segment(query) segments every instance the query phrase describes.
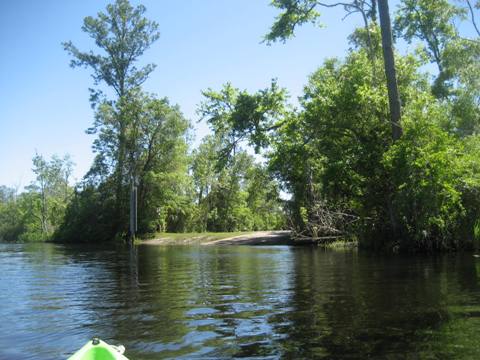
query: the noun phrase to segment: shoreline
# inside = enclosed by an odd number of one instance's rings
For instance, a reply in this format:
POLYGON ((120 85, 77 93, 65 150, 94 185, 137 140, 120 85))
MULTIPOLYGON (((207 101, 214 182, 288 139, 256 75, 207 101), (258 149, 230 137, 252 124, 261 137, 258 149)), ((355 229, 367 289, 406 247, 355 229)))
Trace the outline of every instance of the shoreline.
POLYGON ((181 234, 165 233, 159 234, 153 238, 144 240, 139 240, 138 245, 200 245, 204 246, 221 245, 294 245, 294 241, 290 237, 290 230, 280 230, 278 231, 262 231, 223 233, 201 233, 181 234))

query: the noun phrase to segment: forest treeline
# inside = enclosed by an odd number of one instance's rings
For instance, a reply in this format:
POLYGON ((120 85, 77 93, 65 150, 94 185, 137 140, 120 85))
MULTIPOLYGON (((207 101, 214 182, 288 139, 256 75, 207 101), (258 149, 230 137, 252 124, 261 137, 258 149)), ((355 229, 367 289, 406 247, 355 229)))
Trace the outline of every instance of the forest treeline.
POLYGON ((296 238, 319 239, 355 238, 365 248, 405 250, 445 250, 476 247, 480 234, 480 35, 476 20, 480 1, 401 0, 391 19, 387 0, 350 0, 342 3, 311 0, 273 0, 272 5, 279 11, 264 42, 287 41, 302 24, 319 22, 320 12, 335 6, 343 7, 346 19, 359 18, 363 24, 349 36, 350 48, 344 58, 327 59, 308 79, 296 107, 276 79, 254 93, 242 90, 227 82, 221 89, 205 89, 198 113, 213 131, 193 150, 189 141, 191 125, 178 108, 166 99, 145 92, 141 87, 156 65, 139 66, 137 61, 159 36, 157 23, 144 17, 146 9, 142 6, 133 7, 127 0, 118 0, 95 17, 86 17, 82 28, 95 42, 95 50, 83 52, 70 41, 62 44, 72 58, 71 66, 87 68, 95 79, 90 99, 95 114, 93 126, 87 131, 94 136, 95 160, 85 177, 73 187, 69 186, 72 164, 68 157, 48 160, 36 154, 33 163, 36 180, 21 193, 4 187, 0 188, 0 238, 4 240, 26 240, 99 241, 128 236, 129 195, 133 184, 138 186, 138 224, 140 233, 160 231, 227 231, 290 228, 296 238), (401 42, 413 44, 413 51, 402 53, 392 50, 401 42), (281 189, 292 197, 287 201, 280 198, 281 189), (265 161, 261 162, 248 149, 262 155, 265 161), (435 68, 434 75, 424 70, 435 68))

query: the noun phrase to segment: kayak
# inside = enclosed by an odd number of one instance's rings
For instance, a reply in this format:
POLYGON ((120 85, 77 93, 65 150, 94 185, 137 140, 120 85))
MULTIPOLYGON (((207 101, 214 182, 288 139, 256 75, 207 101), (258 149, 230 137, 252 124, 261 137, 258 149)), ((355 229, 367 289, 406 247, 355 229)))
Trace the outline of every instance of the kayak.
POLYGON ((94 338, 91 340, 80 349, 67 359, 70 360, 129 360, 123 354, 126 349, 122 346, 116 346, 110 345, 101 340, 97 338, 94 338))

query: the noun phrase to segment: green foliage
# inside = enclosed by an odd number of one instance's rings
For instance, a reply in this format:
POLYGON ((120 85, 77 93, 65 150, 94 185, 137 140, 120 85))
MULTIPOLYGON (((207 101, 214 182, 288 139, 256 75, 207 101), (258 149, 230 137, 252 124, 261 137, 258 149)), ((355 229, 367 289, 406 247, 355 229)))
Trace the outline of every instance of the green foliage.
POLYGON ((296 27, 305 23, 311 23, 316 24, 317 20, 320 15, 315 9, 318 4, 318 0, 272 0, 271 5, 282 10, 283 10, 276 18, 274 23, 271 28, 270 32, 265 37, 265 39, 268 43, 280 40, 284 42, 289 38, 294 37, 294 31, 296 27))
POLYGON ((311 135, 307 146, 311 155, 317 159, 322 159, 321 166, 310 166, 313 181, 321 183, 315 186, 320 197, 325 198, 331 203, 347 203, 352 211, 363 219, 357 233, 361 238, 361 246, 393 246, 387 240, 394 225, 401 235, 396 244, 405 250, 411 249, 438 250, 472 246, 473 225, 477 218, 480 203, 475 195, 478 191, 478 182, 472 178, 476 162, 472 157, 478 152, 472 146, 466 149, 464 143, 438 126, 452 116, 447 106, 431 97, 424 77, 417 72, 418 64, 411 58, 398 58, 399 86, 404 106, 404 136, 391 145, 387 140, 385 89, 378 87, 372 88, 365 79, 370 74, 366 57, 359 53, 350 55, 345 64, 329 62, 311 77, 310 85, 306 89, 305 112, 301 119, 302 133, 311 135), (398 223, 392 223, 392 212, 398 223))
MULTIPOLYGON (((125 124, 125 156, 123 167, 124 180, 122 186, 123 203, 127 204, 130 185, 129 174, 138 180, 138 231, 142 233, 164 230, 173 231, 185 231, 191 200, 191 184, 188 178, 187 133, 190 125, 176 106, 171 106, 167 99, 159 99, 139 92, 131 93, 128 102, 122 102, 122 112, 128 120, 125 124)), ((98 108, 97 115, 102 117, 101 136, 95 141, 94 146, 98 153, 94 165, 86 176, 84 182, 70 208, 64 225, 57 238, 68 241, 77 241, 79 232, 85 241, 110 240, 118 236, 125 236, 128 212, 124 210, 119 217, 117 209, 114 167, 108 165, 116 162, 115 137, 109 139, 109 118, 116 112, 112 105, 105 103, 98 108), (90 232, 82 231, 86 226, 90 228, 90 232), (124 225, 118 228, 119 220, 124 225)))
POLYGON ((459 38, 450 41, 444 53, 444 63, 452 82, 456 85, 454 89, 452 89, 449 101, 452 111, 452 117, 449 131, 461 137, 480 133, 480 64, 479 60, 480 56, 480 42, 459 38))
POLYGON ((318 17, 318 13, 309 13, 319 6, 330 7, 343 5, 348 15, 356 11, 363 15, 364 27, 356 30, 349 39, 357 51, 351 52, 344 63, 334 60, 327 61, 311 78, 305 90, 301 111, 287 115, 271 139, 270 169, 292 195, 290 206, 291 219, 296 227, 308 227, 317 204, 326 203, 330 208, 338 206, 361 219, 356 226, 355 235, 360 237, 361 245, 374 247, 393 246, 405 249, 445 249, 471 246, 479 215, 477 134, 479 127, 478 41, 461 37, 456 21, 463 21, 468 12, 475 27, 475 16, 470 2, 463 4, 446 1, 416 0, 402 0, 394 26, 396 35, 410 42, 417 40, 424 44, 422 58, 396 56, 397 77, 404 117, 405 135, 392 144, 388 136, 388 111, 385 81, 379 74, 379 33, 376 27, 376 2, 360 1, 333 3, 297 0, 272 2, 273 6, 283 10, 265 39, 269 41, 284 40, 293 35, 295 27, 318 17), (425 59, 438 64, 439 73, 432 85, 418 70, 425 59))
POLYGON ((431 250, 454 248, 459 248, 466 239, 459 239, 459 226, 466 215, 465 209, 462 203, 461 182, 464 178, 461 164, 462 156, 462 146, 453 138, 423 117, 417 117, 407 124, 403 138, 385 153, 384 159, 387 169, 394 171, 396 175, 393 179, 394 189, 394 206, 401 222, 402 232, 401 245, 405 248, 419 248, 431 250))
POLYGON ((7 241, 42 241, 49 240, 62 223, 67 206, 71 199, 72 189, 69 183, 73 167, 73 163, 68 155, 61 158, 55 155, 49 160, 45 160, 41 155, 36 154, 33 159, 33 171, 36 176, 35 180, 19 195, 16 190, 0 187, 0 240, 7 241))
POLYGON ((92 148, 97 156, 68 212, 64 225, 58 233, 58 238, 73 241, 80 240, 76 234, 81 233, 85 242, 127 236, 129 191, 134 182, 138 187, 138 231, 143 234, 158 231, 182 232, 190 230, 248 230, 255 227, 261 228, 278 226, 279 210, 266 213, 260 199, 248 198, 246 179, 251 160, 239 151, 239 142, 249 134, 253 143, 266 144, 265 128, 257 128, 260 123, 265 124, 282 109, 285 93, 273 81, 271 87, 252 95, 227 86, 219 93, 205 92, 207 100, 199 110, 202 115, 209 118, 217 140, 207 140, 193 156, 190 178, 187 136, 190 125, 177 106, 171 106, 166 99, 159 99, 142 91, 141 86, 153 69, 153 64, 138 69, 133 65, 143 53, 158 37, 157 24, 143 17, 145 10, 144 6, 133 7, 125 0, 118 0, 112 5, 108 5, 106 13, 99 13, 96 18, 87 17, 82 28, 94 40, 101 53, 81 52, 69 42, 63 45, 73 57, 72 66, 85 66, 92 69, 95 86, 102 82, 115 90, 116 98, 109 101, 100 89, 92 91, 92 104, 96 108, 94 125, 87 132, 97 135, 92 148), (97 219, 93 227, 90 214, 95 208, 97 219), (233 103, 241 105, 233 112, 227 107, 233 103), (86 221, 90 222, 88 232, 82 231, 86 221), (251 199, 251 209, 246 205, 251 199))
POLYGON ((464 15, 465 13, 463 9, 454 5, 450 2, 446 0, 402 0, 401 4, 397 12, 395 22, 395 31, 397 36, 401 36, 410 43, 414 39, 418 39, 426 43, 425 50, 430 60, 438 65, 441 72, 443 53, 448 43, 452 38, 457 36, 457 31, 453 22, 456 18, 464 15))
POLYGON ((286 91, 279 88, 274 80, 270 87, 252 94, 235 88, 227 83, 218 93, 210 89, 203 92, 205 99, 200 106, 199 113, 210 125, 215 135, 206 138, 193 155, 192 168, 193 181, 197 192, 197 209, 194 228, 198 231, 235 231, 277 229, 282 227, 284 223, 278 186, 264 167, 254 162, 253 158, 241 149, 245 143, 255 147, 256 152, 269 145, 272 133, 282 125, 278 120, 285 112, 286 91))
MULTIPOLYGON (((156 67, 152 64, 148 64, 138 70, 135 65, 138 59, 150 45, 159 38, 158 24, 143 17, 146 10, 144 6, 140 5, 135 8, 131 6, 128 0, 116 0, 115 3, 107 5, 106 13, 99 12, 96 18, 89 16, 84 19, 82 30, 90 36, 102 52, 97 54, 91 51, 82 53, 71 41, 63 43, 64 48, 73 58, 71 62, 71 67, 90 67, 93 71, 93 78, 96 86, 102 82, 113 88, 120 98, 132 89, 136 89, 144 83, 148 76, 156 67)), ((99 91, 92 90, 92 100, 95 104, 101 94, 99 91)))
POLYGON ((22 211, 19 202, 18 195, 15 189, 11 189, 4 186, 0 186, 0 241, 17 241, 21 235, 25 232, 25 228, 22 211))
POLYGON ((54 236, 54 240, 65 242, 75 242, 110 241, 114 239, 113 234, 115 234, 114 224, 115 226, 114 196, 107 186, 95 187, 84 183, 83 187, 76 189, 74 196, 67 209, 63 223, 56 232, 54 236))
POLYGON ((221 145, 221 141, 213 135, 205 138, 193 155, 192 166, 192 173, 196 194, 196 212, 192 224, 192 229, 198 231, 240 231, 277 229, 283 227, 283 218, 278 186, 271 178, 264 167, 255 163, 253 157, 243 151, 237 152, 227 164, 223 164, 218 150, 221 145))
POLYGON ((96 18, 86 16, 82 29, 94 40, 99 52, 82 52, 70 42, 64 43, 64 49, 73 57, 71 67, 83 66, 91 69, 95 86, 103 83, 114 90, 116 97, 110 100, 100 88, 91 89, 91 104, 96 110, 94 126, 87 131, 91 134, 97 134, 93 147, 97 155, 93 165, 86 177, 90 186, 100 186, 112 188, 114 196, 112 237, 126 233, 128 225, 128 186, 135 181, 143 181, 138 177, 147 173, 150 169, 144 169, 142 174, 138 174, 140 147, 144 146, 147 158, 151 152, 148 142, 157 136, 159 117, 159 113, 154 107, 159 107, 158 102, 142 93, 141 87, 155 67, 151 64, 137 69, 136 64, 141 56, 159 36, 157 24, 144 17, 145 7, 141 5, 134 8, 127 0, 116 0, 114 4, 107 5, 106 12, 99 12, 96 18))
POLYGON ((132 7, 127 0, 117 0, 114 4, 108 5, 105 13, 100 12, 96 18, 86 17, 82 29, 95 41, 100 53, 81 52, 70 42, 64 44, 65 49, 73 56, 72 66, 84 66, 92 69, 95 86, 103 83, 115 90, 116 98, 109 101, 100 89, 92 90, 91 104, 96 107, 95 122, 88 132, 97 136, 92 147, 97 156, 77 195, 76 202, 72 205, 64 226, 58 237, 65 239, 75 239, 75 232, 81 232, 93 208, 90 202, 97 204, 96 211, 100 220, 97 227, 93 227, 86 240, 110 239, 128 234, 128 203, 131 184, 138 184, 138 204, 139 232, 148 232, 159 230, 185 231, 191 185, 188 180, 187 133, 190 125, 176 106, 171 106, 168 101, 142 92, 141 87, 155 67, 152 63, 138 69, 135 64, 141 56, 159 36, 157 23, 144 18, 145 6, 132 7))
POLYGON ((403 0, 397 14, 395 27, 397 36, 401 36, 409 42, 416 40, 420 41, 429 61, 438 65, 438 73, 432 85, 432 91, 435 96, 448 101, 452 108, 452 115, 451 122, 446 129, 460 136, 467 136, 478 132, 480 115, 478 111, 479 107, 480 71, 479 64, 480 44, 477 39, 470 39, 465 37, 460 33, 458 24, 465 20, 469 8, 462 7, 460 2, 456 3, 445 0, 403 0))
POLYGON ((286 112, 285 103, 288 94, 285 89, 279 88, 275 80, 272 80, 270 87, 266 88, 250 95, 246 90, 241 91, 228 83, 218 92, 209 89, 203 92, 205 99, 201 104, 198 111, 202 119, 206 120, 222 143, 222 157, 227 161, 240 145, 243 140, 254 146, 257 152, 262 148, 268 146, 268 133, 278 128, 277 120, 286 112))
MULTIPOLYGON (((320 14, 316 9, 320 7, 326 8, 343 7, 346 14, 344 18, 356 13, 361 15, 368 40, 368 47, 374 46, 371 42, 369 31, 372 27, 371 24, 376 24, 377 14, 377 0, 354 0, 338 2, 326 2, 315 0, 271 0, 271 6, 280 9, 281 13, 277 16, 269 32, 264 39, 268 44, 279 40, 283 42, 294 36, 296 27, 300 26, 306 23, 311 23, 315 25, 320 25, 319 20, 320 14)), ((371 47, 370 51, 374 50, 371 47)))
MULTIPOLYGON (((460 140, 451 124, 465 118, 452 103, 439 101, 432 96, 427 76, 418 71, 423 61, 413 56, 397 56, 397 80, 403 107, 405 134, 393 144, 391 139, 386 87, 383 73, 371 69, 379 66, 380 56, 373 58, 362 34, 357 32, 354 41, 359 45, 357 51, 352 51, 345 61, 327 60, 322 67, 311 76, 302 98, 300 111, 280 114, 269 124, 270 132, 265 132, 269 146, 269 169, 293 197, 289 203, 291 220, 296 227, 302 228, 312 221, 316 207, 323 201, 331 208, 340 208, 349 216, 356 216, 360 220, 353 225, 354 236, 360 239, 360 246, 382 248, 441 250, 472 246, 480 202, 477 194, 479 189, 475 172, 477 168, 475 136, 460 140)), ((231 121, 226 128, 234 129, 237 119, 229 115, 241 110, 242 104, 230 102, 224 119, 231 121)), ((262 130, 262 120, 255 125, 262 130)))

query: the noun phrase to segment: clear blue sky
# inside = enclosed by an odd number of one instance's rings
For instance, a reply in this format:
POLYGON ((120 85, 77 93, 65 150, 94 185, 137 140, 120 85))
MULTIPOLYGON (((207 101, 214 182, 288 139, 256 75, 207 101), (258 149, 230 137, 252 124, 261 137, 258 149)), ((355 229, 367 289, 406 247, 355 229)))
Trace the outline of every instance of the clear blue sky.
MULTIPOLYGON (((360 21, 355 15, 342 22, 343 9, 324 10, 322 18, 325 28, 321 29, 308 26, 300 27, 296 37, 285 44, 264 45, 259 42, 268 29, 278 11, 269 6, 269 0, 143 0, 143 4, 147 7, 147 17, 159 22, 161 37, 144 56, 143 61, 157 63, 157 68, 145 85, 146 90, 170 98, 171 102, 179 105, 186 116, 192 120, 196 128, 196 142, 209 131, 204 124, 197 124, 196 106, 201 102, 201 90, 211 87, 217 89, 228 80, 235 86, 253 91, 267 86, 272 78, 278 78, 279 84, 287 88, 293 98, 299 96, 308 77, 327 57, 344 56, 348 47, 347 36, 360 21)), ((66 1, 58 0, 17 0, 0 2, 0 184, 23 187, 32 180, 31 159, 36 150, 45 156, 71 154, 76 165, 74 176, 79 180, 89 168, 93 158, 91 147, 93 136, 84 133, 92 123, 93 113, 88 100, 88 89, 93 84, 88 70, 69 68, 70 57, 62 50, 61 42, 70 40, 82 50, 93 49, 95 45, 80 29, 84 17, 104 9, 108 1, 99 0, 66 1)))

